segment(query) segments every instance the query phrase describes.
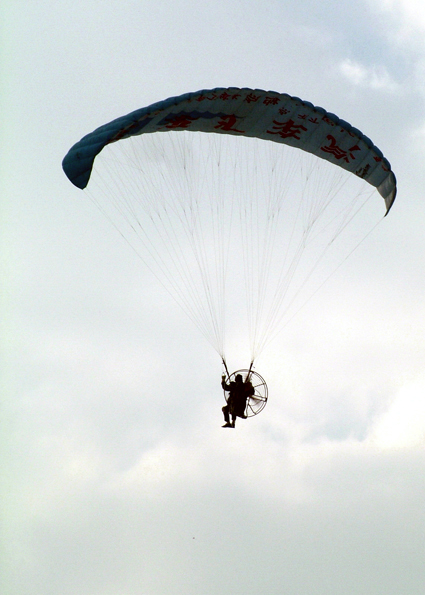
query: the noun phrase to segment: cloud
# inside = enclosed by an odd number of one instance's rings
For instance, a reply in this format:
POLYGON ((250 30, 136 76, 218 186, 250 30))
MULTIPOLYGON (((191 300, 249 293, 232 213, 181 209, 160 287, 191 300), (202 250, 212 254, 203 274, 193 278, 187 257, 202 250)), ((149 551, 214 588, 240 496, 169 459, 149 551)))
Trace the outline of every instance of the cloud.
POLYGON ((425 442, 425 402, 424 398, 425 388, 425 372, 417 378, 401 388, 396 395, 392 404, 385 414, 378 420, 370 436, 371 441, 382 447, 404 447, 423 446, 425 442))
POLYGON ((378 65, 374 65, 370 67, 365 66, 358 62, 350 59, 345 59, 340 63, 339 70, 352 84, 376 90, 380 90, 393 93, 399 89, 398 83, 393 79, 384 66, 378 65))
MULTIPOLYGON (((401 50, 400 57, 405 60, 405 70, 409 71, 413 65, 416 70, 422 71, 425 57, 425 47, 423 43, 423 37, 425 29, 425 3, 421 0, 381 0, 377 2, 375 0, 369 2, 372 13, 377 13, 379 21, 379 28, 381 36, 386 37, 390 46, 390 56, 394 51, 401 50)), ((421 76, 419 72, 416 76, 421 76)))
POLYGON ((385 11, 391 14, 398 24, 399 30, 406 35, 416 32, 417 33, 425 29, 425 5, 422 0, 381 0, 381 8, 385 11))

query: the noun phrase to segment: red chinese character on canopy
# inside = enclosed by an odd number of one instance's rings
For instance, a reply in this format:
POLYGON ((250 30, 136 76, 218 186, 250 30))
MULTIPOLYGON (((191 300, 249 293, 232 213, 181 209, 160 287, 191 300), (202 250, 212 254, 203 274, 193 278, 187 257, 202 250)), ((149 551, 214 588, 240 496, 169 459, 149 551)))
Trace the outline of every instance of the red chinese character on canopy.
POLYGON ((383 170, 386 171, 390 171, 388 167, 386 167, 384 161, 383 163, 383 159, 377 156, 374 156, 374 160, 379 163, 380 161, 383 170))
POLYGON ((223 92, 219 97, 219 99, 227 101, 225 100, 227 100, 231 97, 227 92, 223 92))
POLYGON ((341 149, 336 143, 336 139, 331 135, 327 135, 327 139, 330 141, 330 145, 326 147, 321 147, 321 151, 332 154, 338 160, 343 159, 347 163, 349 163, 349 158, 355 160, 355 155, 353 155, 353 151, 357 151, 361 149, 357 144, 346 150, 341 149))
POLYGON ((258 100, 260 96, 253 94, 255 93, 251 93, 247 95, 245 99, 246 102, 249 103, 258 101, 258 100))
POLYGON ((206 100, 210 101, 214 101, 217 97, 217 94, 213 94, 212 96, 208 96, 201 94, 203 95, 199 95, 196 99, 196 101, 201 102, 206 100))
POLYGON ((218 123, 214 128, 219 129, 226 131, 233 131, 241 133, 242 133, 246 132, 232 127, 236 124, 237 119, 235 115, 228 115, 226 116, 222 116, 220 121, 218 123))
POLYGON ((265 97, 264 101, 262 102, 266 105, 277 105, 279 102, 280 101, 278 97, 265 97))
POLYGON ((285 108, 284 109, 283 107, 278 110, 280 115, 284 115, 289 113, 290 111, 289 109, 285 108))
POLYGON ((167 118, 166 128, 172 129, 179 128, 188 128, 192 123, 194 121, 198 119, 197 117, 193 117, 187 114, 179 114, 177 115, 172 115, 167 118))
POLYGON ((307 128, 300 124, 295 124, 293 120, 291 118, 286 122, 279 122, 275 120, 272 123, 276 125, 272 129, 276 131, 267 130, 267 133, 271 134, 278 135, 282 138, 294 138, 300 141, 300 133, 307 130, 307 128))

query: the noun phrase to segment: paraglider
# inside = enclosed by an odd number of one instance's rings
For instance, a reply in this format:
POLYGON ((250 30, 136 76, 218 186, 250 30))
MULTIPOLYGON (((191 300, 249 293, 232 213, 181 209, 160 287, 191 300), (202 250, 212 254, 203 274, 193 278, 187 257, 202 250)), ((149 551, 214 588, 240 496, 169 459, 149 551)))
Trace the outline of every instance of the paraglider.
POLYGON ((220 355, 226 371, 223 390, 231 395, 235 376, 228 373, 225 352, 226 318, 229 311, 235 329, 247 329, 251 365, 241 375, 243 384, 251 383, 254 393, 246 395, 243 412, 234 407, 235 397, 228 397, 224 413, 241 417, 254 415, 263 409, 267 401, 267 385, 253 369, 254 361, 281 329, 325 281, 330 272, 321 269, 327 259, 332 273, 363 238, 353 235, 353 244, 343 256, 338 245, 339 236, 348 229, 356 216, 369 226, 364 207, 377 190, 384 200, 387 214, 396 198, 396 180, 388 161, 367 136, 337 116, 298 98, 277 92, 243 88, 217 88, 176 96, 137 110, 100 127, 84 137, 70 149, 63 161, 63 169, 72 183, 83 190, 87 186, 91 198, 119 230, 220 355), (241 311, 246 311, 248 323, 240 322, 241 311))
POLYGON ((249 370, 240 370, 233 372, 226 380, 226 375, 222 375, 222 387, 225 393, 226 404, 222 409, 225 423, 222 427, 230 427, 234 428, 236 417, 244 419, 256 415, 262 411, 267 403, 268 393, 267 385, 264 379, 256 372, 251 369, 249 370))

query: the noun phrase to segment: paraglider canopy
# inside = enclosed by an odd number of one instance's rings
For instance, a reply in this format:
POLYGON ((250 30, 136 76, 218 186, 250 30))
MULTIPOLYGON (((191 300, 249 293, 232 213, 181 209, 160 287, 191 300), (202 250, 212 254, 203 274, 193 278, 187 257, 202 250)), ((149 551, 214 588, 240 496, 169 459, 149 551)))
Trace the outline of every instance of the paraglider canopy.
POLYGON ((102 126, 86 136, 70 149, 63 161, 63 169, 73 184, 80 188, 85 188, 89 180, 95 158, 106 145, 132 136, 150 133, 184 130, 254 137, 296 147, 336 164, 362 178, 375 187, 384 198, 388 212, 394 202, 396 194, 396 181, 390 165, 381 152, 368 137, 345 121, 319 107, 295 97, 271 91, 234 88, 215 88, 170 98, 133 112, 102 126))

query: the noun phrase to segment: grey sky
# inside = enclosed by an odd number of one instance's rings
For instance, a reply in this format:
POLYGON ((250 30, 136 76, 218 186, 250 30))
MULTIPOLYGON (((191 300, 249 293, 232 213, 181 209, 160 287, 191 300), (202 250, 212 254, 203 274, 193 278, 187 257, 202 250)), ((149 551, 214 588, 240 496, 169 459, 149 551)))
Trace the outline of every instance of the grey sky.
MULTIPOLYGON (((425 10, 420 0, 365 0, 354 3, 298 1, 157 2, 136 0, 71 2, 18 1, 2 6, 2 67, 1 232, 2 320, 1 324, 2 462, 2 592, 6 595, 282 595, 424 595, 425 379, 424 178, 425 10), (97 126, 137 108, 179 93, 229 85, 270 89, 296 95, 339 115, 370 136, 386 154, 398 179, 399 195, 390 214, 260 359, 257 370, 267 379, 271 400, 262 414, 227 433, 221 429, 221 362, 213 350, 85 196, 67 181, 60 164, 70 146, 97 126)), ((247 365, 233 352, 228 358, 231 368, 247 365)))

